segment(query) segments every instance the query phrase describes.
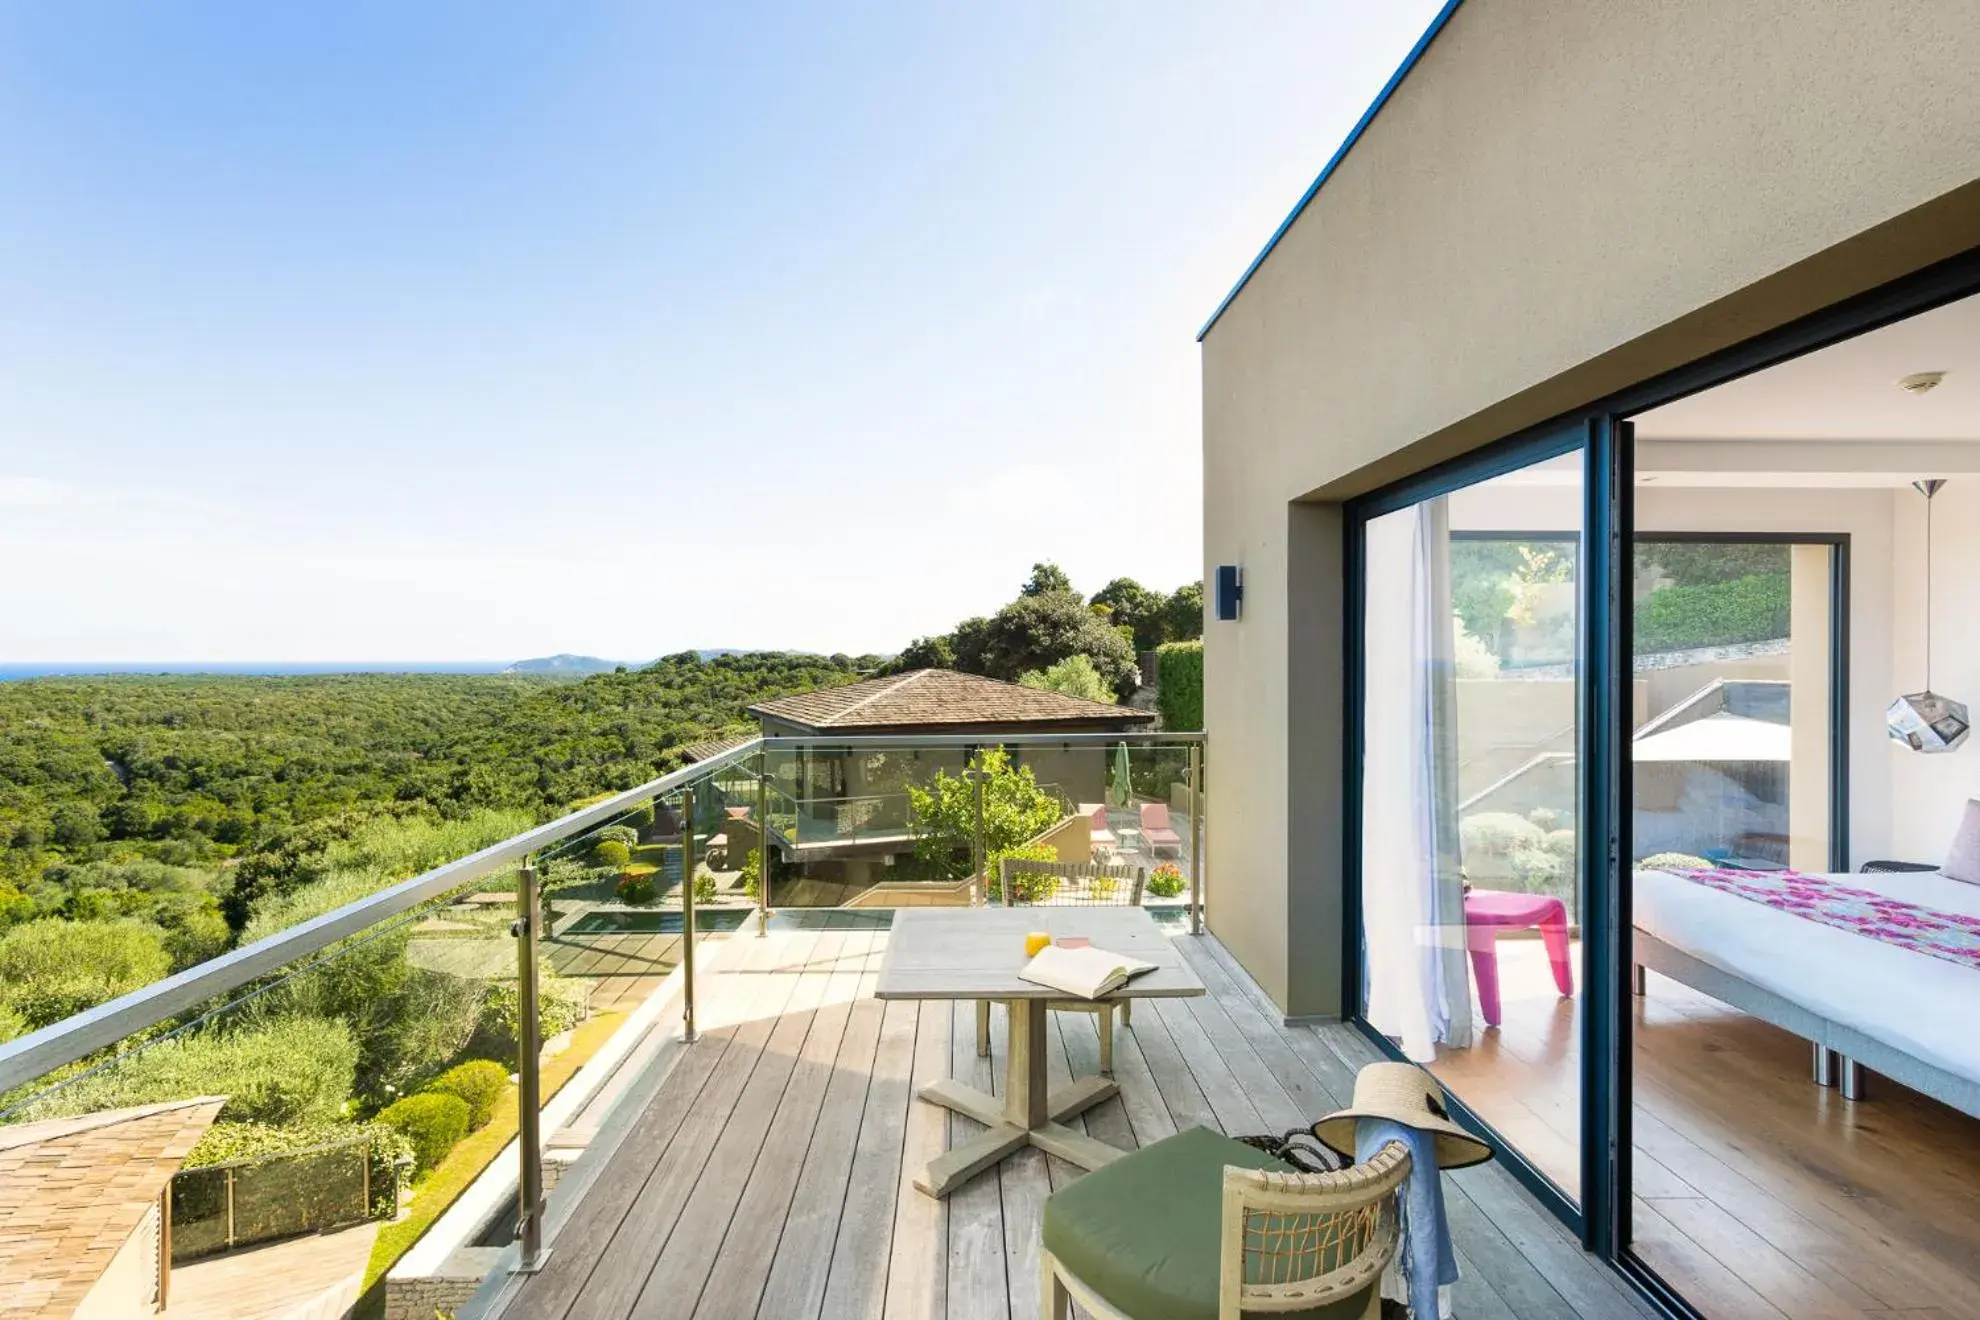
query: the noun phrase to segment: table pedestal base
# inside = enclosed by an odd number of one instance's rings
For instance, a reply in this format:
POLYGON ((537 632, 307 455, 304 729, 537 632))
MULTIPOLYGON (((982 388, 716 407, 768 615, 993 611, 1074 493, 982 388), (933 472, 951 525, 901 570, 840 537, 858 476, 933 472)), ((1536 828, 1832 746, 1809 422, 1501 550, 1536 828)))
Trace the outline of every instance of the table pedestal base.
POLYGON ((1001 1099, 949 1078, 921 1087, 920 1098, 984 1123, 990 1130, 953 1148, 929 1164, 915 1180, 915 1187, 929 1195, 943 1198, 971 1178, 1027 1146, 1034 1146, 1089 1171, 1101 1167, 1124 1152, 1065 1126, 1063 1122, 1118 1094, 1118 1084, 1106 1078, 1083 1078, 1055 1092, 1047 1093, 1044 1043, 1047 1006, 1043 1001, 1009 1001, 1009 1041, 1006 1059, 1006 1094, 1001 1099))

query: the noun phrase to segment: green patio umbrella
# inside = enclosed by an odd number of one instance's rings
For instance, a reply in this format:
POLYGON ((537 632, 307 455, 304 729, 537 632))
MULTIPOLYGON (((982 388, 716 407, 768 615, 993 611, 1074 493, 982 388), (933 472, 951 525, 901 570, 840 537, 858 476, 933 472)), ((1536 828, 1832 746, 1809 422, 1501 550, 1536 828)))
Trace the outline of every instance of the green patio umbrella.
POLYGON ((1108 792, 1109 805, 1118 809, 1125 809, 1132 800, 1129 753, 1127 743, 1118 744, 1108 792))

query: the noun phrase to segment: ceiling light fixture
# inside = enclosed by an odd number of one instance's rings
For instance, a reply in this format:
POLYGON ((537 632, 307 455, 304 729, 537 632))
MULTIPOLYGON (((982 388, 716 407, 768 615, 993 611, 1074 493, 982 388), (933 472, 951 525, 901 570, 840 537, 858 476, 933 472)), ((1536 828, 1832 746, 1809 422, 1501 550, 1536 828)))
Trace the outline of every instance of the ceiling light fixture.
POLYGON ((1942 383, 1947 373, 1943 371, 1925 371, 1902 376, 1896 383, 1899 388, 1914 395, 1922 395, 1932 390, 1942 383))
POLYGON ((1960 746, 1970 733, 1971 725, 1967 706, 1931 691, 1932 545, 1932 500, 1946 483, 1944 479, 1924 479, 1912 484, 1926 498, 1925 647, 1925 690, 1899 697, 1886 709, 1888 735, 1919 752, 1931 753, 1948 752, 1960 746))

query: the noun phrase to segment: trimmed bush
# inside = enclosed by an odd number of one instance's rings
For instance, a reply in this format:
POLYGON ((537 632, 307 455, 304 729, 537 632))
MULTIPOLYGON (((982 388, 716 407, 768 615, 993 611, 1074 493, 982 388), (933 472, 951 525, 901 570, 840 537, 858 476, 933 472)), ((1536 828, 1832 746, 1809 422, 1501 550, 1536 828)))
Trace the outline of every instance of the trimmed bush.
POLYGON ((502 1064, 488 1059, 476 1059, 454 1066, 423 1089, 427 1093, 451 1095, 463 1101, 469 1108, 469 1128, 477 1131, 489 1122, 497 1102, 509 1087, 509 1070, 502 1064))
MULTIPOLYGON (((477 1057, 499 1061, 518 1059, 519 999, 514 981, 490 983, 486 988, 480 1019, 468 1047, 477 1057)), ((547 1040, 574 1027, 587 1016, 589 989, 587 981, 553 975, 546 960, 540 960, 538 977, 539 999, 539 1026, 542 1039, 547 1040)))
POLYGON ((1201 640, 1165 643, 1157 649, 1158 707, 1164 729, 1178 731, 1201 731, 1204 726, 1203 703, 1203 648, 1201 640))
POLYGON ((711 904, 717 901, 719 894, 718 884, 714 876, 705 872, 695 876, 693 889, 694 901, 698 906, 711 904))
POLYGON ((598 828, 592 836, 594 845, 609 840, 615 840, 624 844, 630 849, 638 844, 638 832, 631 824, 615 823, 598 828))
POLYGON ((615 894, 621 902, 636 905, 650 904, 655 900, 656 892, 653 877, 655 868, 648 864, 626 866, 615 886, 615 894))
POLYGON ((469 1130, 470 1107, 457 1096, 428 1092, 405 1097, 388 1106, 377 1115, 377 1120, 401 1134, 411 1145, 416 1168, 421 1173, 428 1172, 444 1158, 469 1130))
POLYGON ((1172 863, 1163 863, 1154 868, 1147 878, 1146 889, 1149 894, 1163 898, 1173 898, 1181 895, 1188 886, 1180 867, 1172 863))
POLYGON ((1787 573, 1771 573, 1694 586, 1675 586, 1651 593, 1636 606, 1635 641, 1639 652, 1657 652, 1775 640, 1789 636, 1790 580, 1787 573))
POLYGON ((606 866, 624 866, 631 860, 631 848, 629 844, 615 838, 606 838, 597 843, 593 849, 593 856, 599 864, 606 866))

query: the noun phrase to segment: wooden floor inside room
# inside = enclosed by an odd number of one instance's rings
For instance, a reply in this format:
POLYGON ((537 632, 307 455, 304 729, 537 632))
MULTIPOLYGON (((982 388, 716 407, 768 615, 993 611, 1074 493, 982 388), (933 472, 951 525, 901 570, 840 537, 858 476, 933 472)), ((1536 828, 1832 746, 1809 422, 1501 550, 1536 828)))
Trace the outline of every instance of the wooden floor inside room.
MULTIPOLYGON (((1001 1090, 1003 1058, 976 1058, 971 1004, 877 1002, 870 993, 887 932, 829 916, 806 928, 736 935, 702 981, 702 1038, 683 1049, 614 1145, 600 1145, 593 1170, 566 1176, 551 1204, 552 1253, 543 1271, 514 1285, 503 1314, 535 1320, 625 1320, 635 1317, 784 1320, 1030 1320, 1038 1314, 1038 1226, 1045 1197, 1081 1174, 1038 1150, 1026 1150, 941 1202, 912 1187, 919 1167, 981 1128, 913 1096, 915 1085, 953 1073, 986 1090, 1001 1090)), ((1093 1137, 1129 1149, 1198 1123, 1233 1133, 1284 1132, 1346 1102, 1356 1067, 1375 1053, 1355 1030, 1288 1028, 1267 1010, 1215 938, 1180 935, 1176 943, 1211 991, 1202 999, 1144 1002, 1116 1041, 1119 1095, 1074 1121, 1093 1137)), ((1450 1177, 1452 1231, 1464 1274, 1456 1304, 1464 1320, 1648 1320, 1652 1313, 1502 1170, 1486 1165, 1450 1177)), ((1048 1056, 1054 1084, 1098 1071, 1098 1040, 1091 1014, 1051 1014, 1048 1056)))
MULTIPOLYGON (((1862 1103, 1812 1084, 1808 1043, 1653 972, 1636 1009, 1633 1238, 1637 1255, 1714 1320, 1856 1320, 1980 1320, 1980 1122, 1875 1076, 1862 1103)), ((1450 1089, 1500 1130, 1553 1179, 1572 1189, 1578 1179, 1579 1003, 1558 998, 1539 941, 1500 941, 1504 1023, 1481 1031, 1475 1049, 1442 1056, 1433 1069, 1450 1089)))

